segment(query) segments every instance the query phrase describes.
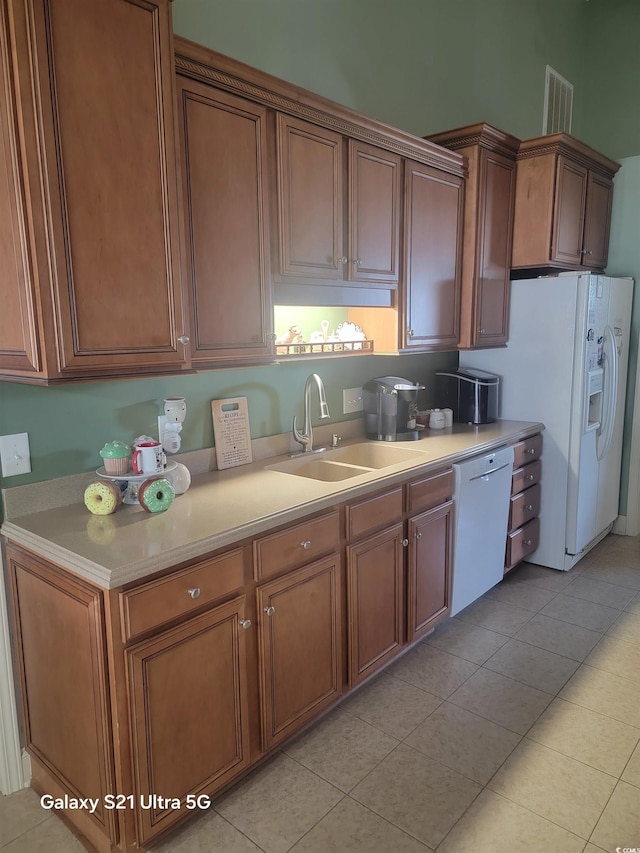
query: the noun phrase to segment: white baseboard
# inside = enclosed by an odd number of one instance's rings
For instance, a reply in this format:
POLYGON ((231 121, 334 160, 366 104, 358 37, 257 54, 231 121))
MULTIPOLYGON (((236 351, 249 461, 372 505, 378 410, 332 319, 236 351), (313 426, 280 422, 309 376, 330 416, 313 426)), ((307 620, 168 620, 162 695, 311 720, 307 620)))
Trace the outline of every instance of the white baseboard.
POLYGON ((627 535, 627 516, 618 516, 613 524, 612 532, 619 535, 627 535))

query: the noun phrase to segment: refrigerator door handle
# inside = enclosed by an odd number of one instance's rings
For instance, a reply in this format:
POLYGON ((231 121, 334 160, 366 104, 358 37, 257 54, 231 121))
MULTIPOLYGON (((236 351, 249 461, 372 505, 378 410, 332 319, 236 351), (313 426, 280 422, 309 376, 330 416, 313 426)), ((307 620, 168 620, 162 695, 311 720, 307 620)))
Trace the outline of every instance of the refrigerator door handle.
POLYGON ((604 379, 605 385, 604 404, 606 408, 604 413, 603 422, 599 431, 599 440, 597 448, 597 458, 600 462, 608 452, 612 440, 615 420, 618 378, 618 353, 613 330, 608 324, 604 331, 603 351, 605 362, 604 379), (609 370, 607 370, 607 360, 609 364, 609 370))

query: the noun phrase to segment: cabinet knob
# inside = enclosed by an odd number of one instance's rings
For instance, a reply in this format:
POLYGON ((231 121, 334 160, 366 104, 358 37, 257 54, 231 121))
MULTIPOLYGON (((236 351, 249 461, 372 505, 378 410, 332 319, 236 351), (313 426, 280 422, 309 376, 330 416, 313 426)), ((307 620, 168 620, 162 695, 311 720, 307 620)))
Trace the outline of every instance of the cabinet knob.
POLYGON ((414 535, 415 539, 420 540, 422 537, 422 533, 420 532, 416 532, 414 535))
POLYGON ((531 455, 535 455, 535 448, 528 448, 526 452, 531 455))
POLYGON ((311 544, 312 544, 310 540, 304 540, 300 542, 300 546, 305 550, 307 550, 311 548, 311 544))
POLYGON ((247 619, 241 619, 239 623, 240 626, 245 630, 247 630, 251 625, 251 620, 247 619))
POLYGON ((530 512, 533 510, 533 505, 530 504, 525 506, 525 509, 530 512))
POLYGON ((362 265, 362 260, 361 258, 357 258, 353 260, 353 263, 355 267, 362 265))
POLYGON ((343 256, 338 259, 339 264, 340 263, 345 264, 349 261, 348 260, 346 256, 343 256))
POLYGON ((187 590, 188 594, 192 599, 196 599, 200 597, 201 591, 202 590, 198 587, 194 587, 196 588, 190 588, 187 590))
POLYGON ((479 329, 479 333, 482 335, 486 334, 485 333, 485 329, 484 328, 480 328, 482 329, 479 329))
POLYGON ((528 547, 532 544, 532 540, 528 539, 523 541, 523 544, 528 547))
POLYGON ((189 344, 190 340, 189 336, 185 335, 182 335, 177 338, 178 342, 184 345, 189 344))
POLYGON ((275 611, 275 607, 273 606, 269 606, 264 608, 264 611, 267 616, 271 616, 274 615, 275 611))
POLYGON ((590 250, 584 250, 583 254, 591 256, 594 253, 590 250))
POLYGON ((409 329, 408 331, 407 329, 407 337, 413 337, 414 333, 414 331, 413 329, 409 329))
POLYGON ((409 539, 405 538, 401 540, 401 544, 403 547, 407 547, 409 543, 409 539))

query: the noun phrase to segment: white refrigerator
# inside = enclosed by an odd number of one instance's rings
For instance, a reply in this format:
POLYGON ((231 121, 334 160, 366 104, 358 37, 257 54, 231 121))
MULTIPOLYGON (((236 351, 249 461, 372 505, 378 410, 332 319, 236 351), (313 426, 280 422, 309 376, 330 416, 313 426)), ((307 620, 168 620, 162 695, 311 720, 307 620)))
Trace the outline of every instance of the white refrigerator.
POLYGON ((509 340, 505 348, 461 353, 460 366, 477 367, 500 375, 499 418, 544 422, 541 488, 540 544, 527 561, 559 570, 568 570, 607 533, 618 515, 621 456, 633 284, 633 279, 576 273, 562 273, 556 276, 511 281, 509 340))

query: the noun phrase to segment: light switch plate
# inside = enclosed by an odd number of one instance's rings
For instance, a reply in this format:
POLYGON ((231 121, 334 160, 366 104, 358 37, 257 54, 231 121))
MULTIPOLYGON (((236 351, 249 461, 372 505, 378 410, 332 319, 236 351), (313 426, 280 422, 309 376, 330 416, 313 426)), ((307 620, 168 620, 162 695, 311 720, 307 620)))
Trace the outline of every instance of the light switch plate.
POLYGON ((0 457, 2 476, 7 477, 31 472, 30 452, 28 434, 23 433, 0 436, 0 457))
POLYGON ((363 410, 362 388, 360 387, 355 388, 343 389, 343 414, 358 412, 363 410))

